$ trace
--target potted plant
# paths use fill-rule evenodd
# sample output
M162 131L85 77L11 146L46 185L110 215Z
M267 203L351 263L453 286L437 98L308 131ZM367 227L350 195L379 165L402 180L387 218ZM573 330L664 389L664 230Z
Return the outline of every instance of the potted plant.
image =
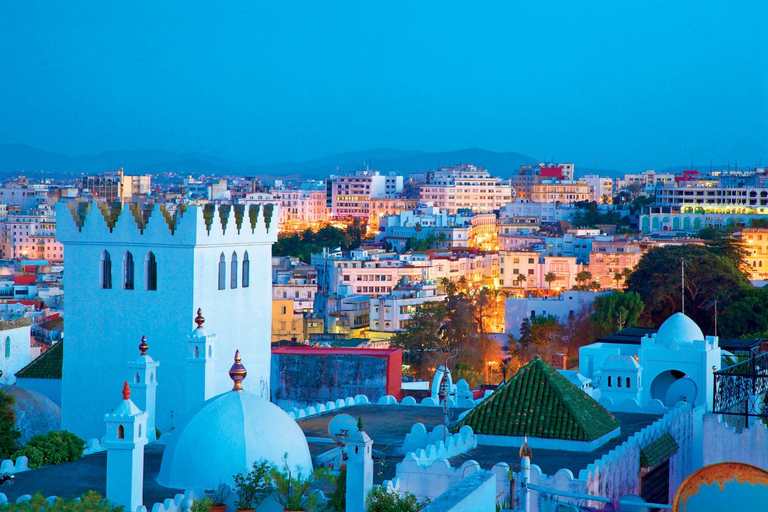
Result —
M223 483L219 483L215 490L210 493L210 497L212 502L212 505L209 512L226 512L226 503L230 496L230 489L228 485Z
M211 498L207 496L202 497L204 498L195 498L191 507L191 512L210 512L213 502Z
M315 493L309 494L310 488L314 485L321 489L330 479L330 474L327 469L317 468L306 476L300 472L301 468L297 468L299 472L294 472L288 464L288 454L286 453L283 459L283 466L282 471L273 467L271 473L274 484L273 496L278 503L283 506L285 512L312 512L316 505L317 497Z
M273 489L271 474L272 465L266 459L262 459L253 463L251 470L247 470L233 476L237 498L234 503L235 506L238 511L252 511L262 503L262 501L272 493Z

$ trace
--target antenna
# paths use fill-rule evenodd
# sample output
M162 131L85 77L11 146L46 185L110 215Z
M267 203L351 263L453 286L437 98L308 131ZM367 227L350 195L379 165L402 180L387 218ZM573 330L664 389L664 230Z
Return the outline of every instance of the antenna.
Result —
M684 258L681 258L681 293L682 303L681 312L685 315L685 264L686 262Z

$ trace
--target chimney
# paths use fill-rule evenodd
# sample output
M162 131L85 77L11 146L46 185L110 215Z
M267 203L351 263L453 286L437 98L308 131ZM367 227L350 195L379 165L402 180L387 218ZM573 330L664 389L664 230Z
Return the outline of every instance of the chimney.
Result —
M557 353L552 356L552 366L557 370L567 370L566 363L566 354L562 353Z

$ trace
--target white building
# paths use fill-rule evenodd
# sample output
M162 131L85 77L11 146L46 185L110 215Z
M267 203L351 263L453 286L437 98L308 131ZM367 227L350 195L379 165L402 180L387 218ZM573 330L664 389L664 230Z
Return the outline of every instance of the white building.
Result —
M593 381L593 396L610 409L620 408L625 402L631 400L641 407L646 407L656 399L668 408L682 400L695 406L706 405L708 410L712 410L713 390L713 372L721 367L721 351L718 337L704 336L699 327L688 317L681 313L675 313L664 322L657 333L644 336L640 345L613 343L596 343L579 348L579 373Z
M337 218L362 217L368 218L373 213L370 203L373 198L393 198L402 193L403 189L403 176L391 173L385 176L376 171L364 170L364 171L351 172L345 175L331 175L326 182L326 206L330 208L332 217Z
M61 262L63 257L63 246L56 238L56 224L54 212L46 208L22 213L9 213L1 225L2 233L2 256L7 259L44 259L55 262Z
M30 331L31 321L26 318L17 318L12 320L0 321L0 384L10 385L16 382L15 374L20 370L30 363L31 358L30 345Z
M505 322L506 332L516 337L520 336L520 325L525 318L533 318L537 316L554 315L562 324L568 321L569 317L577 315L580 309L591 304L598 295L606 292L576 291L565 291L557 297L551 298L508 298L505 302Z
M406 329L416 309L423 304L430 302L444 301L447 296L437 293L437 285L429 281L427 283L399 284L390 294L370 299L370 331L387 332L392 333Z
M510 182L491 175L481 167L469 164L464 164L458 167L440 168L436 171L428 174L426 184L420 187L420 200L432 202L436 207L446 210L450 213L455 213L460 209L466 209L478 211L491 211L499 209L508 202L512 200L514 190Z
M580 178L581 181L590 186L591 200L600 203L612 204L613 194L613 181L611 178L603 177L596 175L588 175Z
M57 205L57 235L64 245L68 266L64 281L67 297L64 307L68 325L63 365L62 400L62 427L88 439L100 434L99 416L113 407L110 391L121 385L125 375L114 370L133 358L140 336L146 335L154 357L162 362L161 378L164 383L157 395L157 424L162 432L177 424L192 406L229 388L228 368L232 352L242 348L256 392L269 397L270 368L271 282L271 245L277 237L277 207L257 206L238 212L238 206L182 207L173 214L156 205L142 212L137 205L126 205L114 214L93 204ZM189 377L194 360L188 342L197 309L201 308L219 339L208 346L206 360L211 367L209 378L193 386Z

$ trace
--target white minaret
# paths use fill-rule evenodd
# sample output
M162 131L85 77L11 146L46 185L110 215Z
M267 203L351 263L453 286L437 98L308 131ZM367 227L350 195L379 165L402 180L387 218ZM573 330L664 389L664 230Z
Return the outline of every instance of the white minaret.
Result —
M521 460L521 496L522 512L528 512L530 509L530 497L528 487L530 482L531 464L532 452L527 442L527 436L526 434L524 442L521 446L519 453Z
M187 382L187 410L191 411L200 404L218 394L214 386L216 355L215 349L216 341L216 334L206 334L203 327L205 319L202 315L202 311L199 307L194 321L198 325L188 337L187 342L188 347L187 360L188 373Z
M372 450L373 440L363 431L358 431L347 437L345 447L348 459L346 465L347 469L346 480L346 512L363 512L366 508L366 499L373 485L373 469Z
M149 441L156 440L155 412L156 408L157 374L157 369L159 362L155 361L146 353L149 347L146 342L146 337L142 336L140 345L139 346L140 354L139 358L128 363L129 374L136 406L147 413L146 435Z
M106 497L115 504L123 506L127 512L134 511L143 504L144 447L147 443L146 431L147 425L147 413L140 410L130 399L131 390L126 380L123 390L123 401L109 414L105 415L106 433L103 445L107 450L107 482Z

